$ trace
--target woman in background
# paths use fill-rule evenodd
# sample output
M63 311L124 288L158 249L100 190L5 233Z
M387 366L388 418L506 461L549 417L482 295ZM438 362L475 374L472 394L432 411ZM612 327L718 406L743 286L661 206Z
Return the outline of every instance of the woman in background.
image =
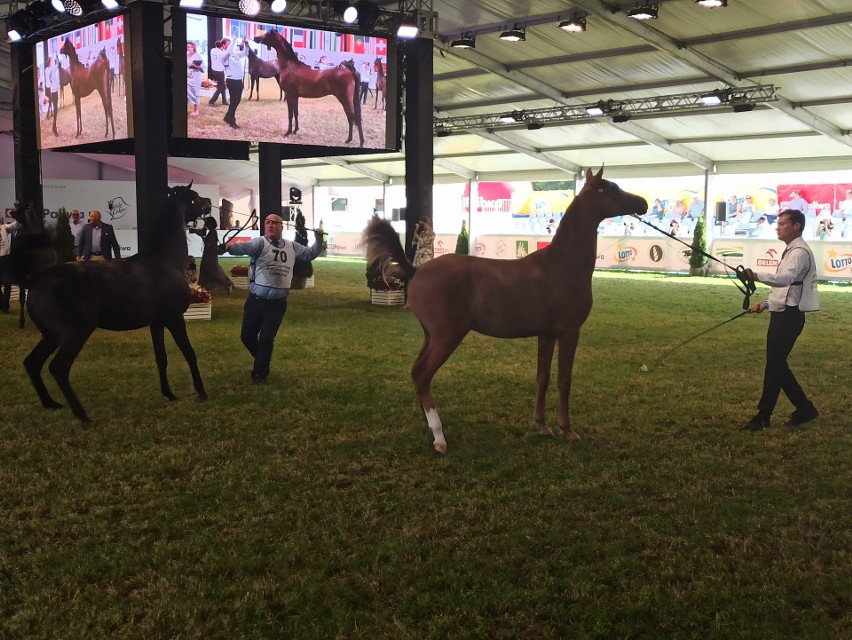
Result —
M416 248L413 263L415 267L431 260L434 256L434 242L435 234L429 223L429 219L425 216L420 218L418 223L415 227L413 239Z
M204 230L190 229L190 232L198 234L202 237L204 245L198 279L199 285L209 291L223 290L230 294L233 284L219 264L217 224L215 218L209 216L204 219Z
M196 44L191 41L187 43L187 101L192 105L193 109L188 115L196 118L199 114L200 95L202 74L204 70L204 62L201 56L197 52Z

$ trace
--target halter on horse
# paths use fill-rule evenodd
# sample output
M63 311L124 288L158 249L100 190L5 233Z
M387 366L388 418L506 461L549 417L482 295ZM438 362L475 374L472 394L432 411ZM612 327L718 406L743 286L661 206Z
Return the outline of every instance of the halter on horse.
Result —
M299 128L298 115L300 98L321 98L332 94L341 104L348 120L349 134L344 143L350 143L353 138L353 126L357 124L360 142L359 146L363 147L364 141L361 112L361 105L358 94L359 86L359 77L357 71L344 67L336 67L324 70L316 70L299 61L290 43L275 30L269 30L264 35L255 37L254 41L259 44L265 44L276 51L280 70L279 77L279 84L284 93L288 108L288 129L284 136L298 133Z
M126 259L60 264L33 276L27 307L31 318L42 334L41 340L24 360L24 365L44 407L55 410L62 407L47 391L41 373L46 360L56 351L49 368L75 416L83 422L90 420L69 382L70 369L91 334L98 328L116 331L131 330L149 326L159 373L161 392L170 400L178 399L170 389L166 375L167 357L164 342L164 329L168 328L188 364L199 399L207 399L197 364L196 356L188 338L183 314L189 306L190 296L185 270L188 257L185 224L210 213L210 200L199 196L190 186L169 188L169 198L163 211L153 217L149 227L159 236L149 252Z
M580 330L592 307L591 277L595 267L597 228L602 220L616 215L646 212L647 204L643 198L623 191L615 184L602 178L602 169L596 174L586 172L586 184L569 206L549 246L518 260L489 259L455 254L441 256L416 268L408 261L396 232L387 221L376 219L370 222L364 233L368 264L390 258L398 263L394 273L408 283L408 304L422 325L425 337L422 348L412 368L412 376L422 409L434 437L434 448L443 454L447 449L441 422L430 389L432 379L470 330L500 338L538 337L537 393L534 420L544 435L554 435L545 422L544 405L555 344L559 342L558 373L559 407L558 424L569 439L579 439L569 421L569 399L574 358Z

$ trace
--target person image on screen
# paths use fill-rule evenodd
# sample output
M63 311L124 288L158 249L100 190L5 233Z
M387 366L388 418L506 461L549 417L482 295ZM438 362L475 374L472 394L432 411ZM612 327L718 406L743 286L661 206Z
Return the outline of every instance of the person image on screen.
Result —
M51 56L46 59L45 79L46 85L45 89L48 100L48 116L52 116L52 132L54 136L58 135L56 123L59 101L60 77L58 60Z
M120 249L113 227L101 221L101 214L98 210L89 211L89 221L82 230L80 244L77 255L79 261L90 261L109 260L113 258L121 258Z
M216 89L209 101L209 106L215 106L217 98L221 97L221 103L226 106L228 105L226 90L225 69L226 56L225 51L226 46L230 44L230 40L226 38L225 39L216 41L214 48L210 52L210 68L209 77L216 82Z
M429 222L429 218L423 215L419 220L414 230L412 240L415 246L415 253L413 262L414 266L418 266L433 259L434 255L434 246L435 234Z
M761 282L772 287L769 298L751 306L748 313L761 313L766 310L771 311L766 344L766 359L762 394L758 404L758 413L744 425L744 430L757 431L770 427L770 419L782 390L795 408L786 425L794 427L805 424L818 417L819 413L802 388L787 363L787 359L805 325L805 313L819 311L819 300L816 282L816 263L813 253L807 243L802 239L805 223L805 216L801 211L788 209L779 213L776 232L778 240L785 242L786 246L775 273L756 272L746 268L746 274L756 282Z
M800 194L799 190L793 190L790 194L790 202L787 209L797 210L804 214L808 214L808 202Z
M369 85L372 74L372 64L368 61L364 61L361 66L360 71L360 82L361 100L362 104L366 104L369 91Z
M225 73L226 77L227 92L230 98L229 107L227 112L223 119L233 129L239 129L235 116L238 107L241 101L244 85L244 62L248 53L247 46L242 39L236 38L230 42L225 50L227 65Z
M264 383L269 374L274 340L287 309L287 300L293 276L293 266L296 259L311 261L317 257L322 248L323 230L318 228L314 230L315 242L310 248L283 238L283 219L275 214L268 214L264 221L264 235L242 243L232 243L220 248L219 252L251 257L249 274L250 292L245 304L241 332L241 340L254 359L253 368L250 375L252 383Z
M199 115L200 96L202 75L204 70L204 63L202 57L197 51L196 43L188 40L187 45L187 99L192 108L188 116L195 117Z

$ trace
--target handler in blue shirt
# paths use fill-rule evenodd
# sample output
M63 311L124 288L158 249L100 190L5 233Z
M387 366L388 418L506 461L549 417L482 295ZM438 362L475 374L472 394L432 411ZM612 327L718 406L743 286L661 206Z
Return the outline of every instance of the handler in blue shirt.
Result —
M283 222L279 215L268 214L264 223L264 235L244 243L232 243L220 249L220 254L227 252L235 256L247 255L251 257L249 295L244 306L244 313L241 332L241 340L255 360L250 379L256 383L263 383L268 376L275 337L286 312L288 296L293 276L293 267L296 259L311 261L317 257L321 250L323 233L322 229L314 229L315 242L310 248L282 238Z

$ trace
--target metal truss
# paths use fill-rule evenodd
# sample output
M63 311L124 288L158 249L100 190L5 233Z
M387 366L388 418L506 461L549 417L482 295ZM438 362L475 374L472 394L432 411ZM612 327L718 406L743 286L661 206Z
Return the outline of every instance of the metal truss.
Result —
M777 101L776 89L772 84L745 88L729 88L708 92L700 92L618 100L613 99L575 105L559 105L550 107L480 115L437 117L433 118L433 134L443 136L456 132L526 128L537 129L546 126L556 126L582 122L592 122L608 116L615 123L626 122L633 116L652 114L666 114L701 111L717 111L724 108L732 108L736 111L751 111L756 104ZM715 105L708 105L706 101L709 96L715 96L719 102Z

